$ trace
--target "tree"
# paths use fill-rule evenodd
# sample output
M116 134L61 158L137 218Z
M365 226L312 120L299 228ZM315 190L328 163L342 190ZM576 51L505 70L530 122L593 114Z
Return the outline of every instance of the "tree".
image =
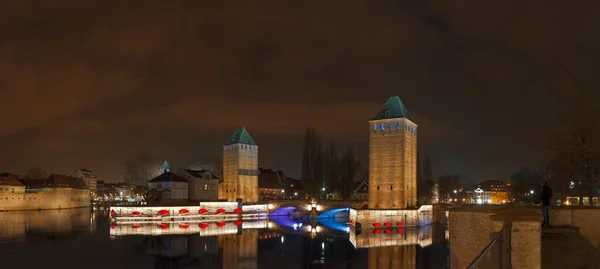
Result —
M339 181L340 173L340 162L339 158L337 154L335 143L331 141L330 147L322 153L322 159L319 172L321 179L320 188L326 188L327 191L337 190Z
M162 172L162 165L161 160L149 153L142 153L136 157L125 161L124 166L125 173L124 177L125 183L130 185L141 186L146 186L147 182L151 179L161 174Z
M342 173L340 185L340 192L343 200L348 199L351 195L353 190L352 188L356 179L361 168L361 164L355 157L353 150L351 146L349 146L347 151L342 158L341 163L341 171Z
M597 101L585 89L577 89L568 91L568 95L564 96L559 104L560 112L557 116L560 128L556 128L556 133L551 138L548 147L549 158L545 168L549 181L561 188L571 185L580 197L593 195L600 182L600 111Z
M322 157L322 142L320 137L318 136L313 128L310 127L306 130L302 148L303 152L302 161L302 168L301 173L302 179L308 188L308 192L312 197L316 197L318 192L317 189L318 187L317 182L320 162Z
M222 179L223 171L223 163L222 156L217 157L211 160L206 158L200 158L200 161L197 162L189 166L188 165L188 169L195 170L207 170L211 172L213 174L221 179Z
M44 179L48 178L48 175L46 171L38 167L34 167L30 168L27 174L27 177L30 179Z

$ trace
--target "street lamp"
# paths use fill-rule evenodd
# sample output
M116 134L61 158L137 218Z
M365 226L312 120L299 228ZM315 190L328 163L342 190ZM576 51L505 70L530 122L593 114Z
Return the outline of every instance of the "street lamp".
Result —
M325 188L322 188L323 193L325 190Z
M456 194L457 192L457 190L452 191Z
M534 190L532 190L531 189L530 194L534 194Z

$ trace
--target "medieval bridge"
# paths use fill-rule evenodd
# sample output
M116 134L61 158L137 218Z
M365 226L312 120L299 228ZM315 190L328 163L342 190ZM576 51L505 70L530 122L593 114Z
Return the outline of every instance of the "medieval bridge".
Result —
M311 216L316 215L320 218L335 218L338 214L348 212L350 208L355 209L361 209L366 207L369 201L343 200L271 200L266 204L271 216L279 216L288 215L294 212L301 212L310 213Z

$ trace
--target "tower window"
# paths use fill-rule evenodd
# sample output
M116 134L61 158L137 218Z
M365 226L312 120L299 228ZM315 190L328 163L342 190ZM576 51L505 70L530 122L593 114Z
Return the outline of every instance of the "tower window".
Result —
M390 190L393 190L393 186L391 184L390 186Z
M381 123L381 127L382 131L385 130L385 123Z
M400 122L397 122L396 125L396 129L399 130L400 128Z
M377 186L377 190L379 190L379 186Z
M392 129L392 123L389 123L389 127L388 127L391 132Z
M376 124L374 124L374 131L377 131L378 127L378 125Z

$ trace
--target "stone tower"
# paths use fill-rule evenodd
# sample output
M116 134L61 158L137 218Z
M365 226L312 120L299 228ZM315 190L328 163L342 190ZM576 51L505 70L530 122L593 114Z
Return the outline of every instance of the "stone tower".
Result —
M417 125L411 121L408 112L398 96L390 97L379 113L370 121L369 158L369 209L401 209L417 207L417 172L416 168L417 162Z
M244 203L253 203L258 202L258 147L244 127L237 129L223 148L223 181L219 186L219 199L224 199L233 202L240 197Z

